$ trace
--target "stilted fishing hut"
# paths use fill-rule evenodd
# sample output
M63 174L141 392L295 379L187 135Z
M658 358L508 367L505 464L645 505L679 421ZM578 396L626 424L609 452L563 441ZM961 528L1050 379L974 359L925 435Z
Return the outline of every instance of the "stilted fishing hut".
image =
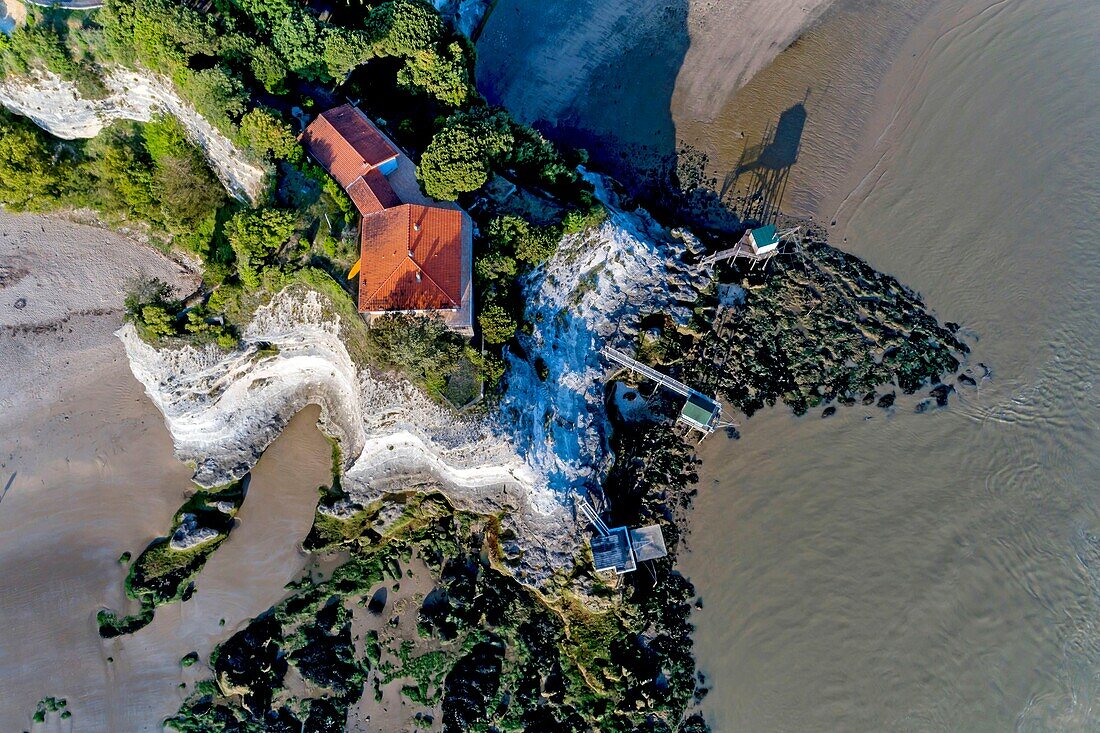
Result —
M704 437L721 427L721 406L717 400L706 395L671 377L641 363L624 353L610 347L605 347L600 351L605 357L626 367L633 373L638 373L685 397L685 402L677 419L692 429L702 432Z
M578 499L576 504L596 531L596 535L588 540L593 557L594 568L597 572L612 571L620 575L636 570L639 563L664 557L668 554L660 525L651 525L630 529L623 527L609 528L592 506L585 499Z
M780 231L773 223L753 229L748 229L734 246L709 255L700 261L705 266L711 266L721 261L743 258L751 261L750 270L760 263L765 262L779 253L782 244L789 241L798 242L800 231L798 227Z

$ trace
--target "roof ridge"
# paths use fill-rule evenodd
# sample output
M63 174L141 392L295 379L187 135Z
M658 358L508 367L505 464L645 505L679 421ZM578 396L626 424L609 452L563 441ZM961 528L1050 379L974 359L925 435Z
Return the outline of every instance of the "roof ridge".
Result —
M454 306L458 307L459 301L443 288L428 272L420 263L413 260L419 269L445 298ZM422 204L415 204L420 209L441 211L446 212L452 210L445 207ZM414 204L404 204L409 210L409 224L410 230L408 234L411 252L412 230L412 208Z
M373 299L387 282L391 279L404 262L403 260L399 259L398 262L386 277L381 280L377 288L369 295L368 300ZM399 211L409 205L403 204L402 206L394 207L365 216L361 217L364 222L368 217L377 217L383 215L390 211ZM359 236L362 237L362 231Z
M420 266L415 260L410 257L409 259L413 261L413 263L417 265L418 272L423 274L434 287L454 306L458 308L458 304L453 297L432 278L423 267Z

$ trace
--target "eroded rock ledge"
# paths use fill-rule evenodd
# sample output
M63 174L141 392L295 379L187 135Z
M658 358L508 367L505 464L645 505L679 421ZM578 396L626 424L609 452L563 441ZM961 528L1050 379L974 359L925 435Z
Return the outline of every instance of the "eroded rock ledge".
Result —
M110 93L104 99L87 99L81 96L75 84L49 72L36 71L27 76L0 79L0 104L17 113L27 117L55 136L64 139L91 138L115 120L125 119L146 122L159 112L169 113L179 120L193 140L204 152L218 177L231 195L253 204L262 197L266 172L227 137L199 114L181 98L170 81L157 75L115 68L102 79Z
M179 459L195 463L195 482L211 488L243 477L296 413L310 403L321 406L320 428L339 441L344 459L342 486L354 503L364 506L388 493L441 490L460 508L483 514L503 514L504 525L529 539L530 551L525 547L521 573L538 581L576 551L576 539L570 512L563 501L533 503L539 484L538 477L518 455L510 439L488 422L457 418L435 404L408 383L381 377L356 367L341 340L339 318L328 318L321 297L315 291L283 291L258 312L246 331L240 349L227 353L212 346L157 349L143 342L131 324L118 331L134 373L165 418Z

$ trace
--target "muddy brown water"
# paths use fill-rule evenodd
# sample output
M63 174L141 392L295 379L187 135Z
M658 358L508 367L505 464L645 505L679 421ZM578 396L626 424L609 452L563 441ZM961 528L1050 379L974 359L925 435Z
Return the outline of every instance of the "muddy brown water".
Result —
M315 426L319 409L311 406L295 417L257 464L236 527L196 579L197 591L189 602L161 607L151 625L128 637L103 641L97 634L95 615L99 607L125 608L124 567L117 560L125 550L136 556L149 541L166 531L190 484L190 468L172 458L172 442L159 413L127 370L107 370L61 394L45 408L22 419L18 430L4 430L1 474L10 486L0 505L0 681L0 731L29 730L36 702L44 696L66 697L73 731L160 731L162 720L176 711L185 693L178 685L210 674L202 665L181 669L180 658L194 650L205 660L216 643L285 596L284 584L300 576L308 560L299 547L311 525L319 485L330 480L329 446Z
M716 731L1094 731L1100 729L1100 472L1097 383L1100 346L1100 272L1095 255L1100 213L1100 52L1100 16L1094 3L1012 0L1006 2L956 3L951 13L931 13L870 103L863 152L849 171L799 172L805 188L818 176L827 195L804 204L835 225L835 242L919 290L942 318L959 321L973 335L974 358L992 366L993 378L933 414L842 408L833 419L793 418L783 409L756 416L744 424L740 442L712 438L702 447L702 481L684 566L705 601L695 618L698 659L712 690L701 707ZM787 107L777 98L773 115Z
M831 224L833 242L919 290L943 319L961 322L972 336L976 359L990 364L994 377L932 414L852 408L826 420L774 410L748 420L737 443L716 436L704 443L701 487L684 566L704 599L697 616L696 651L711 691L701 708L716 731L1100 731L1100 542L1097 363L1100 352L1100 273L1095 256L1100 214L1100 43L1100 14L1095 3L1066 0L839 0L794 44L738 92L711 101L686 98L680 77L708 71L662 66L692 56L690 25L672 11L662 32L651 32L642 63L626 54L602 67L599 103L587 98L557 105L566 113L543 128L565 138L583 129L599 163L639 168L631 151L644 141L660 156L686 145L706 155L707 171L724 193L757 196L753 215L781 208ZM560 3L517 9L479 44L479 81L537 122L560 89L534 73L507 87L517 54L544 55L578 46L603 60L614 36L598 33L607 13L594 12L595 34L583 21L592 3ZM709 74L724 74L721 55L693 54L716 61ZM657 11L646 4L646 29Z

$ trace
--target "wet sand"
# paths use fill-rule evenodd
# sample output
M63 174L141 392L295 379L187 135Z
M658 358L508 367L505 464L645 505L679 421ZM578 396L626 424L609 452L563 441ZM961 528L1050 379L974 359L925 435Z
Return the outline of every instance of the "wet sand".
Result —
M495 4L478 42L478 86L491 102L505 105L520 119L532 123L555 138L588 149L596 161L631 185L631 175L652 175L676 151L681 114L709 122L731 94L797 37L799 32L828 6L831 0L641 0L555 0L539 3L504 0Z
M194 650L203 658L237 627L284 597L284 584L299 577L309 558L298 547L311 526L318 485L329 479L329 445L315 428L318 409L312 406L298 415L258 463L235 529L196 579L197 592L189 602L159 608L151 625L129 637L103 641L97 634L95 614L100 607L125 608L129 602L122 591L126 568L116 561L125 550L136 556L150 540L163 534L187 494L191 470L172 458L171 441L156 410L129 373L118 373L57 402L30 436L25 433L5 456L2 471L16 477L0 508L0 615L6 622L0 637L0 676L5 682L0 708L0 729L15 730L27 726L37 700L48 695L66 697L79 729L121 731L159 731L162 719L175 712L184 693L177 685L203 677L201 664L184 671L178 660Z
M183 671L178 660L193 649L203 657L238 625L284 597L283 585L300 574L307 560L297 547L310 528L319 485L330 479L330 448L315 427L316 407L297 416L257 465L237 527L199 575L193 600L160 609L152 625L131 637L107 641L98 637L94 615L100 607L125 608L123 551L136 554L152 539L164 533L190 487L191 468L173 458L172 443L161 416L129 370L122 344L112 333L121 323L121 300L132 278L156 275L187 289L194 283L188 273L156 252L117 235L54 218L0 214L0 262L4 267L0 299L0 363L0 493L0 660L0 731L28 730L37 700L49 695L68 698L74 729L115 732L160 731L162 719L175 711L184 692L177 685L202 675L200 665Z
M673 107L679 139L707 155L708 173L716 179L716 191L731 198L757 195L767 200L768 213L780 208L788 214L813 216L826 224L837 218L837 208L864 182L871 183L890 137L906 128L905 104L919 99L930 59L954 36L964 35L987 14L995 14L1003 3L992 0L916 0L906 3L885 3L862 0L843 0L831 6L800 38L735 94L728 96L717 116L692 115L688 98L675 97ZM760 215L759 207L746 213Z
M887 3L862 0L841 0L824 13L798 40L736 93L726 96L717 115L702 117L692 114L690 99L678 96L672 101L678 139L707 156L707 171L716 181L716 191L729 199L756 195L765 199L765 211L751 209L744 213L762 220L779 208L792 215L817 214L820 201L834 191L850 168L867 131L867 122L885 76L897 62L911 33L936 4L936 0L916 0L906 3Z

